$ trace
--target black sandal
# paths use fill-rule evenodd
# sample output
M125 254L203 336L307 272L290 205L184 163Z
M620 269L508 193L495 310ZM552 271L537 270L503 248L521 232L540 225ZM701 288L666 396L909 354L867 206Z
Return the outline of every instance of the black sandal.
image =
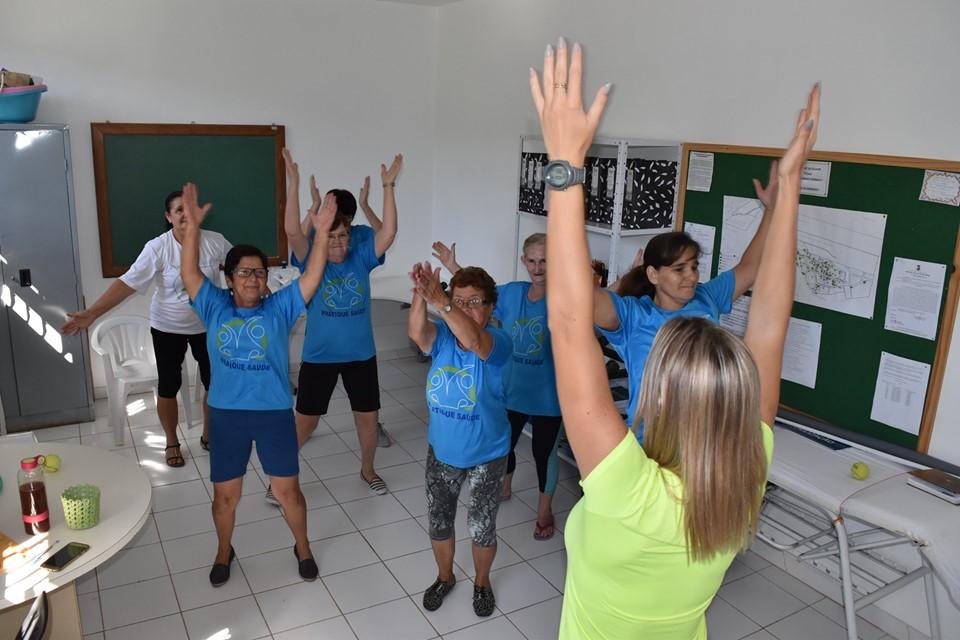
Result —
M176 444L166 446L164 451L168 451L171 449L175 449L179 452L175 454L166 453L166 463L169 467L180 468L185 466L185 459L179 451L181 445L178 441Z
M201 448L206 451L209 451L209 440L204 438L202 435L199 440L200 442Z
M485 617L489 616L494 612L496 601L491 587L487 586L479 586L475 584L473 596L473 607L474 611L477 616Z
M428 611L434 611L440 608L444 599L455 586L456 582L444 582L438 578L432 585L425 590L422 601L424 608Z
M297 551L296 546L294 546L293 551L298 563L298 573L303 580L310 582L314 581L318 576L319 572L318 567L313 557L301 559Z

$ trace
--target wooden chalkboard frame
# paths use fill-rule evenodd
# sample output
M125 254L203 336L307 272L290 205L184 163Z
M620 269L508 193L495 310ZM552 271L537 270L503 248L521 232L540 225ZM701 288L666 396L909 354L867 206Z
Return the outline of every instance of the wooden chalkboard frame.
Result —
M125 273L129 265L116 264L112 243L111 220L107 164L105 154L105 135L233 136L248 136L271 137L274 141L274 155L276 206L276 226L278 255L268 255L269 266L276 266L288 260L287 240L283 225L283 217L286 199L285 171L281 152L285 146L285 127L281 125L164 124L91 122L91 131L99 233L101 252L101 265L103 277L117 277Z
M917 451L924 453L928 452L941 393L946 363L950 348L960 292L960 234L958 234L955 246L948 287L944 301L942 325L931 370L917 444ZM817 151L811 153L809 159L814 160L946 171L960 173L960 162L912 157L836 152ZM682 153L675 229L682 230L683 226L689 158L691 152L764 156L778 158L783 155L784 149L778 148L698 143L684 143ZM780 407L798 413L806 413L784 405Z

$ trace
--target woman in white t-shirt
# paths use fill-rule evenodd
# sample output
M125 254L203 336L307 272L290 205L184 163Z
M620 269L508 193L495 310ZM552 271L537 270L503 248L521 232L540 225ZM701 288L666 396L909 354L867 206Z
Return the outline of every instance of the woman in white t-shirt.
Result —
M178 190L168 195L165 201L165 217L169 231L147 242L134 264L90 307L68 315L70 319L61 330L67 336L89 327L101 316L136 292L144 294L152 282L157 284L150 306L150 323L158 372L157 412L166 436L166 462L171 468L185 465L176 431L178 420L177 394L182 384L181 370L188 343L199 366L201 380L205 388L209 389L210 371L204 326L192 308L180 274L181 243L186 225L183 214L182 192ZM200 253L200 267L206 277L215 282L219 281L219 269L232 245L218 232L202 230ZM204 415L201 447L208 449L208 415L205 396L203 409Z

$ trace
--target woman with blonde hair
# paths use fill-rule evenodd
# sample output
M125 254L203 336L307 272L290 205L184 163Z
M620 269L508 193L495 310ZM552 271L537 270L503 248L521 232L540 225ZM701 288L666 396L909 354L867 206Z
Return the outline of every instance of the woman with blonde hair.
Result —
M581 99L582 50L574 44L569 66L567 46L561 38L557 51L546 49L542 88L535 71L530 72L531 89L550 161L545 172L549 177L548 253L556 257L548 266L548 310L560 401L565 427L578 463L584 495L569 516L565 530L568 563L560 638L706 639L705 613L736 553L747 547L755 530L773 444L771 425L777 413L783 346L794 292L797 219L801 168L815 140L819 115L819 87L814 87L778 169L780 183L764 245L744 341L708 321L696 318L674 318L661 327L652 347L642 388L638 415L646 425L643 448L629 432L613 404L593 328L593 291L585 233L581 168L607 100L609 85L602 87L586 114Z

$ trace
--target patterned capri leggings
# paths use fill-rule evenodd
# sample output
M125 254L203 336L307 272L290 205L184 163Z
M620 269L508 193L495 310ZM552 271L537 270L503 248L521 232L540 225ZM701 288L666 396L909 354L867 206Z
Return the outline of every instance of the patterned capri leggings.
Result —
M454 524L457 508L457 502L464 479L469 480L470 496L468 510L468 525L475 546L490 547L496 544L496 521L507 463L507 456L465 469L448 465L436 459L433 448L429 446L426 467L426 493L428 509L430 539L437 541L447 540L455 535Z

